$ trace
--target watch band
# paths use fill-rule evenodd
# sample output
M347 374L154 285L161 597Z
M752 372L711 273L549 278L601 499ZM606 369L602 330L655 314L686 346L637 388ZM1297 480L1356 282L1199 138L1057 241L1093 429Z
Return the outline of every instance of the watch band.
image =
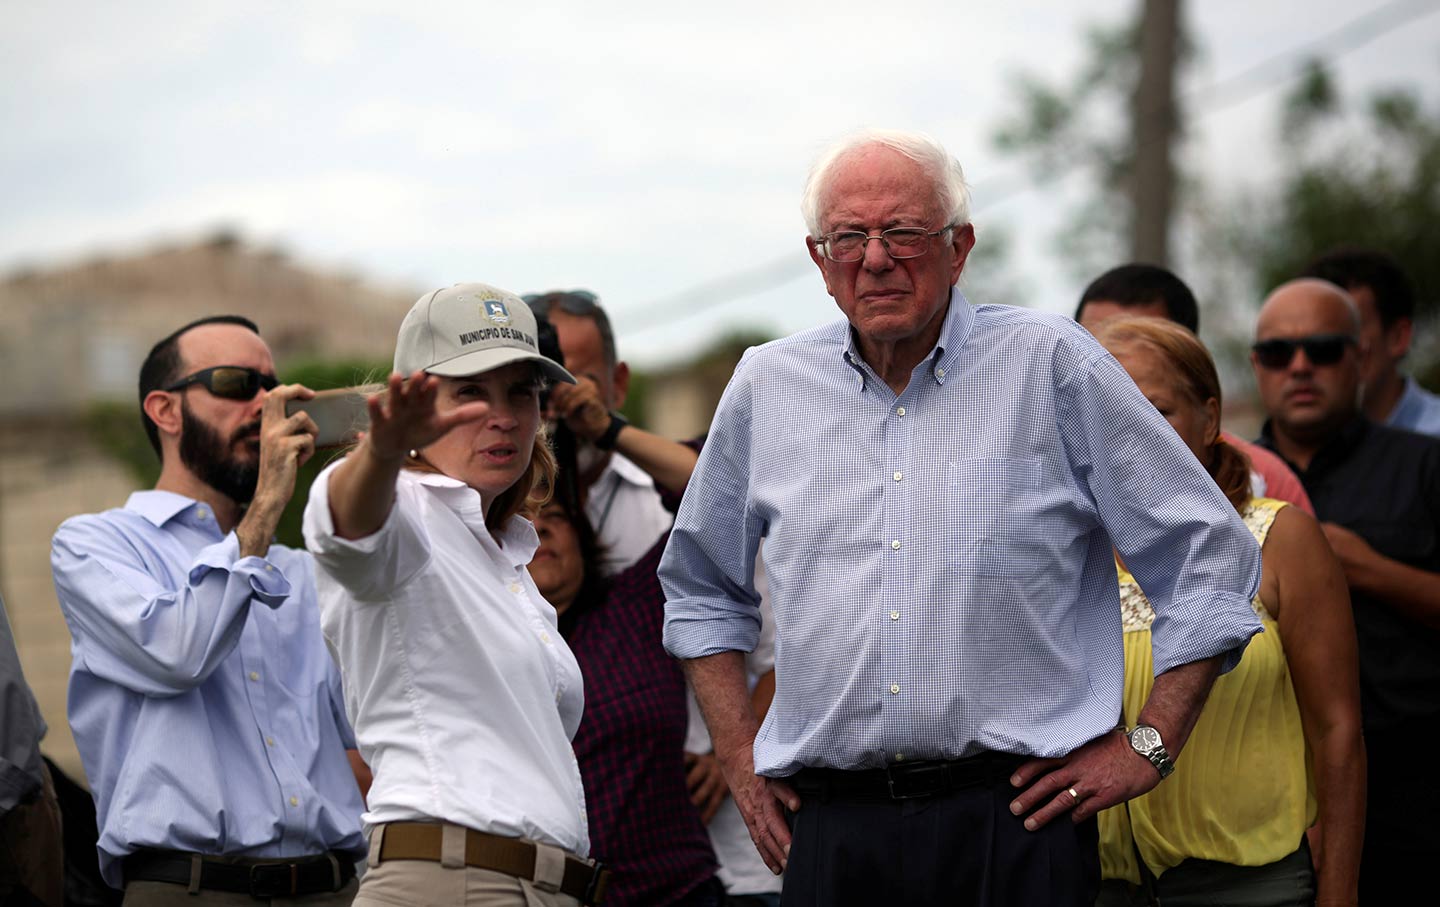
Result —
M595 446L602 450L613 450L620 431L630 423L619 413L611 411L611 420L605 432L594 441Z
M1146 754L1146 758L1152 763L1163 779L1174 771L1174 764L1169 758L1168 754L1162 746Z
M1157 730L1149 725L1138 725L1126 734L1128 741L1135 752L1148 760L1156 769L1162 780L1174 771L1174 765ZM1137 737L1144 737L1154 742L1147 744L1137 740Z

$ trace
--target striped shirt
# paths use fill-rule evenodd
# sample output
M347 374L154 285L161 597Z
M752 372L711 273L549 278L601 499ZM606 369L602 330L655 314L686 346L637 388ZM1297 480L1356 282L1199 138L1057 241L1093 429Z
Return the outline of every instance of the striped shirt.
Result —
M660 567L667 601L665 644L680 659L753 648L760 628L752 577L756 549L762 538L776 624L776 698L755 742L755 764L761 775L786 776L805 766L855 769L914 759L959 758L981 750L1060 756L1115 726L1120 713L1124 659L1112 547L1120 552L1156 605L1155 671L1222 654L1231 667L1259 625L1249 603L1261 578L1259 548L1214 482L1120 366L1070 319L1001 306L973 307L955 290L936 346L898 397L863 360L844 321L748 350L726 390Z

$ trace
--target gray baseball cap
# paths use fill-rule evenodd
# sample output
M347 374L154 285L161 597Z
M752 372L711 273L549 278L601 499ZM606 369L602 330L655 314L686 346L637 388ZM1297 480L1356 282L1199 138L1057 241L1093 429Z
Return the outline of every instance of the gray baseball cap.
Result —
M576 379L563 367L539 352L536 319L528 305L516 294L481 283L465 283L434 291L418 299L403 321L397 339L393 370L405 376L419 369L431 374L448 377L475 375L519 361L534 361L551 380L574 384Z

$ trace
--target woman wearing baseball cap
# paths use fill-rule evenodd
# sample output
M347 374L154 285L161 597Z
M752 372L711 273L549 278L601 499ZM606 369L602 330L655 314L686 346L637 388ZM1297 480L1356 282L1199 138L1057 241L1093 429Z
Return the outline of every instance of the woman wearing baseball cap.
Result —
M343 673L346 705L362 756L375 773L364 820L371 833L369 865L355 904L572 904L597 901L605 879L590 860L583 788L571 745L584 705L580 669L526 568L539 542L529 516L534 491L553 486L554 461L541 429L540 393L545 380L574 383L571 374L539 353L534 315L517 296L483 284L461 284L422 296L403 321L387 391L369 401L370 429L353 450L317 478L305 514L306 543L316 558L322 626Z

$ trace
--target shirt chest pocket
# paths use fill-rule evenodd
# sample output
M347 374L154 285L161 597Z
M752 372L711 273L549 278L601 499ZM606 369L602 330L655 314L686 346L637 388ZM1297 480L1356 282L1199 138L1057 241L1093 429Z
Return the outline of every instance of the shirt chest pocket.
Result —
M1038 458L1012 458L988 457L952 459L947 466L947 506L950 510L948 524L953 528L949 559L986 572L1015 569L1030 560L1023 550L1038 540L1041 529L1036 520L1042 463Z

